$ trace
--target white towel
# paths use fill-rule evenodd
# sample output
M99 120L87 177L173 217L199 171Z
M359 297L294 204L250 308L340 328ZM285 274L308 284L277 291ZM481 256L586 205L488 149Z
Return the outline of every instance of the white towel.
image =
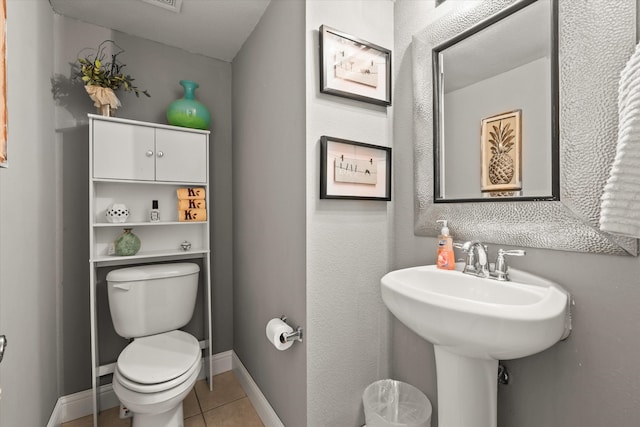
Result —
M615 159L601 199L600 230L640 239L640 45L639 43L630 59L621 73L618 95L618 108L619 116L618 135Z

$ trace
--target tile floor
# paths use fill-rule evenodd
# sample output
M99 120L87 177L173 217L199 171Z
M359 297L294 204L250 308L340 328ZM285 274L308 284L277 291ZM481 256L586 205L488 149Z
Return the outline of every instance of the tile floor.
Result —
M254 408L233 373L229 371L213 377L214 390L210 392L206 380L199 380L184 402L183 407L185 422L183 427L264 427ZM130 419L120 419L118 414L119 408L115 407L101 412L99 419L99 427L128 427L132 424ZM62 424L62 427L92 427L93 417L90 415L85 417Z

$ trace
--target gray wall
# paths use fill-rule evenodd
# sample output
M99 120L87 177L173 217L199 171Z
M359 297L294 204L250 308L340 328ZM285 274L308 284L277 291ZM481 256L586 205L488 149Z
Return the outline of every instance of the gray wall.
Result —
M56 183L60 164L59 152L54 132L53 111L49 79L53 70L53 16L48 2L41 0L7 0L7 65L8 139L9 169L0 169L0 333L8 336L8 347L0 368L2 395L0 402L0 426L46 426L59 393L56 311L56 304L60 275L57 240L58 231L57 212L60 205Z
M62 394L66 395L91 388L88 268L87 200L88 192L88 131L86 113L94 113L95 109L81 85L71 81L69 63L74 62L80 50L86 47L94 47L103 40L111 38L126 51L120 57L140 88L150 91L151 98L143 97L137 98L131 93L118 93L123 105L115 114L120 117L166 124L165 112L169 103L184 94L178 80L185 79L193 80L201 84L195 96L210 109L212 117L210 147L210 184L213 309L213 353L231 350L233 343L232 294L233 280L232 263L231 204L231 64L104 28L56 15L56 71L54 82L58 90L56 116L62 153L62 166L60 172L62 205L62 257L63 273L60 309L63 358L61 372L63 380ZM105 359L114 359L125 342L114 333L106 315L100 337L99 348ZM103 314L107 314L104 298L99 304ZM104 363L114 360L100 360Z
M265 338L265 326L270 319L285 314L291 324L306 327L305 180L305 111L304 22L305 2L273 1L264 16L233 62L233 145L234 329L234 350L283 422L287 426L307 426L306 364L308 343L315 338L307 333L303 344L297 343L286 351L277 351Z
M320 161L320 136L325 135L389 147L393 146L392 131L394 108L375 105L320 93L319 82L318 28L323 24L383 47L393 48L393 2L389 0L312 0L307 2L306 19L306 98L307 120L306 134L307 154L306 194L307 206L307 307L308 350L307 363L308 427L324 426L359 427L364 423L362 395L366 385L389 376L389 334L390 316L381 299L380 277L389 270L389 258L392 236L390 227L393 202L352 200L319 200ZM403 166L393 160L395 171Z
M575 296L574 329L568 340L534 356L506 362L512 374L512 384L499 387L498 410L500 427L575 427L626 426L637 425L640 414L640 398L638 394L640 345L637 336L640 325L640 259L630 257L617 257L535 249L527 249L527 256L510 262L514 267L535 272L565 286ZM408 164L412 161L411 106L410 35L425 27L434 16L432 1L398 0L395 6L396 95L394 99L396 114L394 132L396 161ZM436 239L413 236L413 179L411 167L404 170L396 168L396 214L394 224L395 240L393 268L432 263L435 255ZM393 333L393 376L419 386L436 405L433 347L394 320ZM496 247L490 249L493 257Z

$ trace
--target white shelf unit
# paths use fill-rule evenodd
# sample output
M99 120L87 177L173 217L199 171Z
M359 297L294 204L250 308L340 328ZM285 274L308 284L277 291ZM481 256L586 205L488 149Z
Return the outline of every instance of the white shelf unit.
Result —
M96 427L99 412L98 391L101 377L113 372L113 363L100 363L98 349L97 286L98 268L191 259L202 259L201 278L204 284L204 344L205 375L212 388L212 339L211 274L209 226L209 131L196 130L165 125L89 114L89 200L90 294L92 381L94 421ZM182 222L178 220L177 189L197 186L205 189L207 220ZM114 241L124 228L131 228L141 241L140 251L134 256L115 256L110 249ZM108 223L105 210L113 203L124 203L131 212L125 223ZM153 200L159 200L160 222L150 222L147 217ZM180 244L185 241L191 242L191 249L184 251Z

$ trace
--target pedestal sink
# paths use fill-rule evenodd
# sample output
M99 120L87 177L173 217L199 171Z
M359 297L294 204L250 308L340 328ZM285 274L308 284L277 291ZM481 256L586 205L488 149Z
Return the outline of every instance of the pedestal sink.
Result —
M505 282L463 274L459 265L454 271L440 270L433 265L391 271L381 279L382 298L390 311L409 328L434 345L436 359L439 427L497 427L497 381L498 361L528 356L544 350L568 336L570 331L570 294L557 284L529 273L509 268L510 281Z

